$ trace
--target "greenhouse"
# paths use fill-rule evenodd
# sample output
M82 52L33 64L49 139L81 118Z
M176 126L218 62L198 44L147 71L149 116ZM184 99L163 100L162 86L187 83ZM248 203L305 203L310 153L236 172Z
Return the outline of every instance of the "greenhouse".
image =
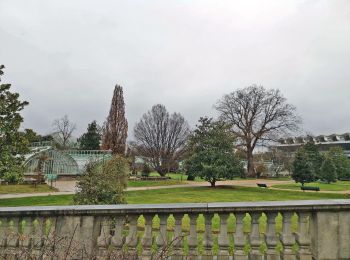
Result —
M36 143L31 146L31 152L25 156L25 160L24 164L25 170L25 175L34 175L37 173L39 161L41 160L43 164L43 173L46 175L51 174L56 175L59 177L69 176L72 177L76 176L82 173L86 164L91 160L98 161L105 160L111 156L111 151L95 150L60 150L56 149L53 145L48 142L40 144Z

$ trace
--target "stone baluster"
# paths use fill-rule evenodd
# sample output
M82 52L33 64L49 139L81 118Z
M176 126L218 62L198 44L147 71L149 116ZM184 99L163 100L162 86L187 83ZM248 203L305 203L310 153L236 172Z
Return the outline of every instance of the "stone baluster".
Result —
M173 247L173 255L171 259L174 260L178 260L182 259L183 253L183 242L182 225L182 221L183 215L181 214L174 214L175 224L174 228Z
M82 216L78 218L77 218L75 223L75 227L77 227L77 236L75 236L75 239L80 241L79 250L75 250L80 252L76 257L79 258L84 258L82 259L89 257L89 254L93 253L94 244L93 241L93 233L95 220L94 216Z
M218 239L219 249L219 259L225 260L229 258L229 253L228 251L229 247L229 243L227 225L227 220L229 216L229 214L227 213L223 213L221 214L220 215L220 231Z
M128 254L130 259L136 258L137 252L136 248L137 246L138 241L137 240L137 225L138 215L130 214L129 216L128 214L129 224L129 232L126 238L126 244L128 247Z
M98 255L99 259L104 259L104 257L106 257L108 252L107 251L110 244L111 236L111 226L110 217L102 217L101 219L100 226L101 226L100 230L100 234L98 238L97 239Z
M278 214L277 212L269 212L265 214L267 215L267 227L265 235L265 240L267 247L267 249L265 255L266 260L277 260L281 259L279 254L276 250L278 239L276 232L276 218Z
M244 213L237 213L235 214L236 220L236 227L234 237L234 259L237 260L246 260L249 258L248 257L244 252L244 248L246 241L246 237L244 233L243 226L243 219L245 215Z
M125 217L122 215L117 215L115 218L115 222L114 233L113 237L111 239L111 243L115 248L119 253L120 251L121 253L124 242L123 230L124 230Z
M203 243L204 245L204 253L202 257L202 260L209 260L213 258L212 253L213 242L212 233L212 222L213 214L206 214L204 215L205 219L205 226Z
M193 258L191 258L189 259L194 259L194 257L198 255L197 248L198 242L196 226L197 214L190 213L189 215L190 221L190 227L188 239L189 252L188 255Z
M0 218L0 251L2 251L1 247L2 248L5 248L6 246L8 231L8 219L6 218Z
M48 251L49 254L53 252L50 250L57 250L56 243L57 237L58 239L56 232L56 217L46 218L46 223L44 228L45 238L43 242L44 246ZM47 256L44 256L45 260L46 259L45 257ZM47 224L47 228L46 230L46 226Z
M251 246L251 250L249 254L249 259L254 260L259 260L263 259L263 255L261 253L259 249L260 249L261 242L259 228L259 219L261 215L261 213L257 213L255 212L250 214L251 216L252 221L251 224L251 231L249 237L250 244Z
M23 229L22 238L20 242L20 246L25 248L29 248L31 246L33 229L33 221L31 217L25 217L21 220L25 222L22 223L23 227Z
M19 222L19 218L15 217L17 218L12 218L10 222L9 223L9 235L7 241L7 247L11 248L13 249L17 247L19 243Z
M312 256L310 248L311 247L310 228L310 226L309 221L311 213L302 212L300 214L299 212L298 225L298 231L296 235L296 239L299 245L299 249L297 255L297 259L300 260L312 260Z
M168 215L161 214L157 215L159 216L160 222L159 233L157 237L156 243L158 248L158 257L162 259L165 257L166 252L167 248L166 248L168 243L167 242L167 221Z
M283 246L282 259L285 260L296 260L296 256L292 248L295 243L295 238L293 232L292 234L291 225L291 220L293 213L291 212L285 212L281 215L283 215L282 229L281 240Z
M142 257L143 260L148 260L152 259L152 250L151 252L152 246L152 222L153 216L151 215L144 215L145 220L145 224L144 233L142 240L142 244L143 248Z

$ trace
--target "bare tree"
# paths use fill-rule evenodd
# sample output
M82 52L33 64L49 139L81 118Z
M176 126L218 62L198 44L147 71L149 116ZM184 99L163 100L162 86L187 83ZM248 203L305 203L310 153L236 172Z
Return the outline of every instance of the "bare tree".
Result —
M236 135L238 148L242 149L246 154L248 165L248 176L255 176L253 161L253 153L254 149L259 143L261 144L265 141L276 141L278 136L285 135L298 129L301 122L300 118L296 114L296 108L292 105L287 103L279 90L272 89L268 90L261 86L253 85L242 89L240 89L224 96L215 106L216 110L220 113L220 119L230 124L233 133Z
M153 106L151 110L144 114L141 119L136 125L134 129L134 134L136 141L137 150L140 155L148 158L153 168L162 176L164 176L172 164L180 159L184 153L184 148L190 132L188 123L181 114L177 113L169 114L164 105L158 104Z
M68 146L70 138L71 140L72 134L76 129L76 125L70 121L67 115L64 115L62 118L54 120L53 124L54 130L57 135L56 141L61 145L63 149L66 149Z
M112 153L115 154L125 155L126 149L126 143L128 127L128 123L125 117L125 105L123 95L123 90L121 86L117 85L115 87L112 101L109 114L104 124L103 128L102 149L108 150L112 150Z

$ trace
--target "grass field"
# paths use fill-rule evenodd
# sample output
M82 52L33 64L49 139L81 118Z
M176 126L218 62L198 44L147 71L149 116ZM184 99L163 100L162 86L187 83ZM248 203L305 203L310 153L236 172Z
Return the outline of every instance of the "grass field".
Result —
M131 191L126 193L128 204L158 203L200 202L225 202L248 201L253 201L294 200L326 199L332 199L349 198L349 196L341 194L319 193L307 193L291 191L286 191L245 187L231 186L219 186L215 188L205 187L197 187L175 188L153 190ZM48 195L50 196L39 197L41 196L23 198L3 199L0 200L0 206L18 206L51 205L71 205L72 201L73 195ZM218 234L220 226L220 219L219 215L215 214L212 220L213 238L214 240L213 251L217 253L218 247ZM197 220L197 225L199 244L198 249L201 253L203 249L203 235L205 227L204 222L204 216L200 214ZM235 231L235 217L231 213L228 219L228 232L231 233ZM259 231L263 234L266 230L266 215L262 214L259 220ZM143 234L145 220L141 215L138 220L138 236L141 238ZM247 214L244 219L244 228L245 232L249 232L251 225L251 217ZM182 222L182 229L185 233L189 231L189 217L185 215ZM159 227L159 219L156 215L153 220L153 236L157 235ZM281 233L282 227L282 216L279 214L276 219L276 231ZM167 227L169 231L173 230L175 221L172 215L170 215L167 222ZM294 215L292 221L292 228L295 233L297 227L297 216ZM233 243L232 236L230 236L230 252L232 255L233 249ZM260 248L261 252L266 251L266 246L263 242ZM282 247L281 243L277 243L276 250L280 251ZM186 237L184 243L186 252L188 245ZM245 252L249 252L249 245L246 243ZM296 243L293 248L297 249Z
M349 198L349 196L342 194L316 193L307 192L305 193L301 192L274 190L233 186L218 186L217 188L203 187L197 187L175 188L151 190L133 191L127 192L127 202L130 204L143 204L176 203L215 202L228 202L251 201L265 201L288 200L301 200L324 199L334 199ZM22 198L0 199L0 206L23 206L46 205L71 205L73 195L48 195L50 196L38 197L40 196L32 197Z
M183 173L167 173L166 176L170 177L172 180L187 181L187 175L186 175ZM155 172L150 173L150 177L151 176L157 177L160 176L159 173ZM196 177L194 181L199 181L201 182L206 181L198 177Z
M174 185L187 184L185 183L187 182L174 179L174 180L172 179L168 180L153 180L155 181L149 180L142 180L128 181L128 187L143 187L162 186L169 186Z
M57 189L55 188L51 188L49 185L45 184L41 184L36 186L29 184L17 184L13 185L9 184L11 185L0 185L0 194L17 193L33 193L48 192L57 191Z
M304 186L315 186L320 187L320 190L323 191L341 191L350 190L350 181L338 181L335 183L331 183L329 184L316 182L310 183L305 184ZM300 190L301 184L297 183L293 183L289 184L285 184L277 185L273 185L273 187L278 188L285 189Z

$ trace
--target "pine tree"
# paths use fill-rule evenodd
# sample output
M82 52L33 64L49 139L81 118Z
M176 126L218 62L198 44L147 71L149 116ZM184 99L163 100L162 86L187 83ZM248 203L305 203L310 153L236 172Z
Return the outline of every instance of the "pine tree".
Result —
M319 151L317 147L314 143L308 142L303 147L303 149L306 154L307 159L308 161L311 165L313 169L315 176L319 176L320 174L321 167L323 158Z
M98 126L95 120L89 124L87 130L87 132L82 135L79 139L80 145L80 149L85 150L99 150L101 137L98 130Z
M331 157L326 155L324 158L320 171L320 175L319 176L321 180L327 182L327 183L336 182L336 168Z
M112 150L112 153L115 154L125 155L126 149L126 143L128 127L128 123L125 117L125 105L123 95L123 90L121 86L115 85L114 93L111 105L109 114L103 128L102 149L108 150Z
M302 186L306 183L314 181L316 178L315 170L311 161L309 160L308 155L304 148L302 146L297 152L295 156L295 158L292 164L292 177L295 182L298 182L302 184Z

